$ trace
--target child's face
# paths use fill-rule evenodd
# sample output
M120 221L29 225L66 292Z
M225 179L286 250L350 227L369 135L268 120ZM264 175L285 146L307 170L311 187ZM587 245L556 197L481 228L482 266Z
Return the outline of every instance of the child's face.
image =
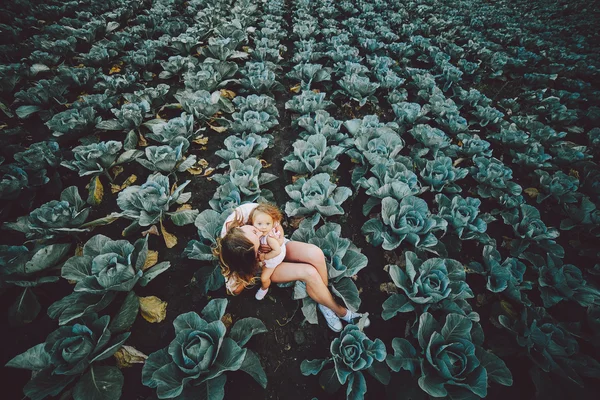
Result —
M257 212L254 216L253 221L253 226L258 229L263 233L267 233L271 231L273 227L273 221L271 217L267 214L261 212Z

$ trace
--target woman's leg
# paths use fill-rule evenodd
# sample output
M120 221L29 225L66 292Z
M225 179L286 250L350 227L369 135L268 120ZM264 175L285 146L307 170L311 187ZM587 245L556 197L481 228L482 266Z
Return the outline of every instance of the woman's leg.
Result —
M277 283L284 283L298 280L303 281L306 285L308 295L316 302L325 306L331 309L340 317L346 315L347 309L336 302L326 285L323 282L322 278L316 268L312 264L300 263L284 262L276 267L271 277L271 281ZM287 250L289 255L289 247ZM286 246L290 244L289 242Z
M296 263L304 263L312 265L316 269L326 287L328 284L328 280L327 267L323 251L315 245L307 243L294 241L291 241L286 244L286 254L285 261Z

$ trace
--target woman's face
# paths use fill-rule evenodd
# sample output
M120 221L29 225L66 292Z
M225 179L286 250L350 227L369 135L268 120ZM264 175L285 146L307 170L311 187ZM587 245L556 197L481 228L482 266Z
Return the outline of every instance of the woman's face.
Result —
M262 234L258 229L251 225L245 225L238 228L243 231L246 238L252 242L255 248L255 250L257 253L259 248L260 244L259 238L263 235Z

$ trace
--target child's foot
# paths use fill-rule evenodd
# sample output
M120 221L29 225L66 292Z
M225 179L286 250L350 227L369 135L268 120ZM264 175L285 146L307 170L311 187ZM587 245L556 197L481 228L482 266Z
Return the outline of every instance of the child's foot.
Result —
M269 289L268 288L266 289L258 288L260 289L256 292L255 297L258 300L263 300L266 295Z

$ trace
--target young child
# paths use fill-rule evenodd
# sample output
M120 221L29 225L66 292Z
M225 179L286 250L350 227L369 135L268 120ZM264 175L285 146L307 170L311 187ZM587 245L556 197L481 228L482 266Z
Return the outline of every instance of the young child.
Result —
M260 279L261 279L261 287L257 292L255 296L256 300L262 300L267 293L271 283L270 277L278 265L284 260L286 253L284 240L277 228L280 224L282 218L282 214L277 207L269 204L259 204L250 214L248 222L260 231L263 235L260 239L261 245L268 245L272 250L267 253L260 253L260 260L264 261Z

